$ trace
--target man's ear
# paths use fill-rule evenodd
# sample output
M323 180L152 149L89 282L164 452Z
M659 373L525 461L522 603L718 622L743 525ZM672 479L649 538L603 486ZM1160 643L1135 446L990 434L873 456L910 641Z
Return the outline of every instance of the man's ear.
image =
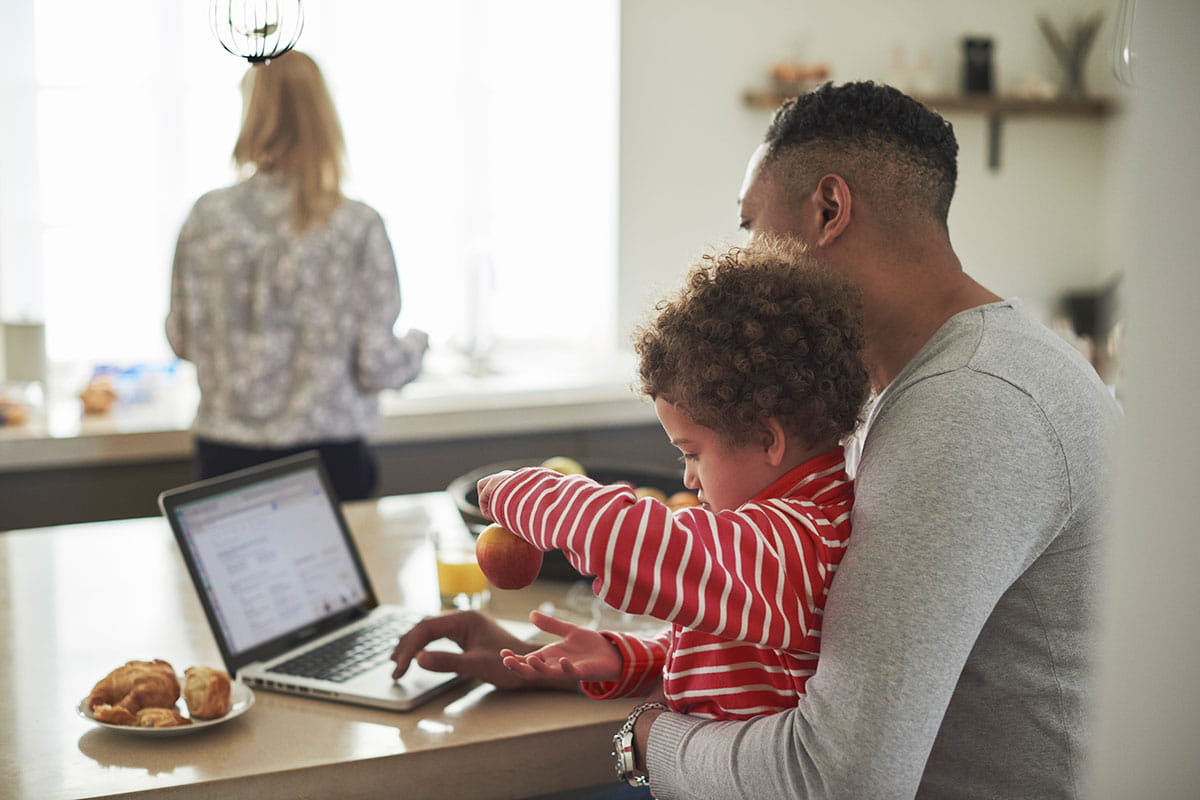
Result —
M820 179L813 194L814 205L820 217L817 235L812 242L817 246L824 247L831 245L843 233L850 223L852 208L852 196L849 186L841 176L829 173Z
M783 462L786 449L786 441L783 428L776 418L768 418L762 422L762 427L760 431L760 441L763 447L764 456L771 467L779 467Z

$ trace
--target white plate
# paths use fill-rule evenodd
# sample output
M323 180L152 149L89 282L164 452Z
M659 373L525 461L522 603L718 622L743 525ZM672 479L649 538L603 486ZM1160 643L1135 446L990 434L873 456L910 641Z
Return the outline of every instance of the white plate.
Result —
M192 724L160 728L110 724L96 720L87 704L87 697L83 698L77 706L78 714L101 727L132 734L155 737L174 736L188 734L235 719L251 708L256 700L250 688L235 680L231 687L231 709L224 717L208 720L193 719ZM178 709L186 718L187 712L185 703L181 700L177 704Z

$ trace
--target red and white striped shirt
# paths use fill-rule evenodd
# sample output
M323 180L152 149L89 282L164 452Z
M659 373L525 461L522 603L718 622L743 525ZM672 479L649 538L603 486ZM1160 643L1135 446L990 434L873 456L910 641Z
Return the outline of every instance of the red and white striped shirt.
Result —
M795 468L740 508L715 513L696 506L674 513L658 500L636 497L632 486L603 486L583 476L567 476L542 468L521 469L497 486L489 502L495 521L544 550L559 548L580 573L594 576L595 595L619 610L672 622L671 629L652 639L617 633L605 633L623 654L623 673L617 681L583 684L588 695L601 698L640 694L661 676L671 709L714 719L742 719L794 707L816 665L826 591L849 539L853 486L845 470L842 450L838 447Z

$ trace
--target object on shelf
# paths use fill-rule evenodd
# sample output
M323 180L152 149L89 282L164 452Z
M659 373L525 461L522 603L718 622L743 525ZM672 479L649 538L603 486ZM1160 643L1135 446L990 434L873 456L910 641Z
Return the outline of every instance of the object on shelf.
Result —
M140 363L127 366L111 364L102 364L94 366L88 385L101 380L106 380L115 393L114 402L124 406L154 402L162 391L173 383L179 363L178 358L167 362Z
M811 90L829 78L830 71L827 65L822 63L803 63L792 61L780 61L773 64L770 71L770 78L775 91L788 96L795 96Z
M1067 99L1081 99L1086 96L1085 75L1085 64L1087 56L1095 40L1097 32L1103 20L1103 10L1098 10L1088 16L1074 19L1067 25L1064 32L1060 32L1045 15L1039 15L1037 22L1063 72L1059 95Z
M1023 76L1016 81L1012 87L1011 96L1016 99L1048 101L1056 98L1058 90L1057 86L1044 76L1030 73Z
M993 73L992 66L993 42L990 37L968 36L963 39L963 92L969 95L989 95L993 93Z
M29 418L29 408L25 404L5 398L0 397L0 427L6 427L10 426L14 427L21 426L27 423Z
M929 95L937 93L938 84L932 55L927 51L919 50L911 62L906 47L902 44L893 45L891 64L885 83L910 95Z
M905 93L911 93L913 89L910 74L906 49L903 44L894 44L892 50L891 62L885 83Z
M93 378L78 395L81 402L84 414L91 415L105 414L117 400L118 395L111 378L106 375L102 375Z
M26 425L43 411L43 392L41 383L29 381L9 381L0 383L0 427L17 427Z

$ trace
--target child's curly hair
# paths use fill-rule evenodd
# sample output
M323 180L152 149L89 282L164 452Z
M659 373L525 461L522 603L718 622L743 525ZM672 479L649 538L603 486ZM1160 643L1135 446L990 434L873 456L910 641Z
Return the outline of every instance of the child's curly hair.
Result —
M869 381L862 359L863 339L860 301L855 289L798 247L766 242L705 256L694 265L681 292L658 303L656 318L636 332L634 346L640 357L641 390L652 398L662 398L684 409L695 422L718 432L724 440L736 446L750 442L764 419L776 418L787 433L799 436L809 447L836 441L855 430L869 393Z

